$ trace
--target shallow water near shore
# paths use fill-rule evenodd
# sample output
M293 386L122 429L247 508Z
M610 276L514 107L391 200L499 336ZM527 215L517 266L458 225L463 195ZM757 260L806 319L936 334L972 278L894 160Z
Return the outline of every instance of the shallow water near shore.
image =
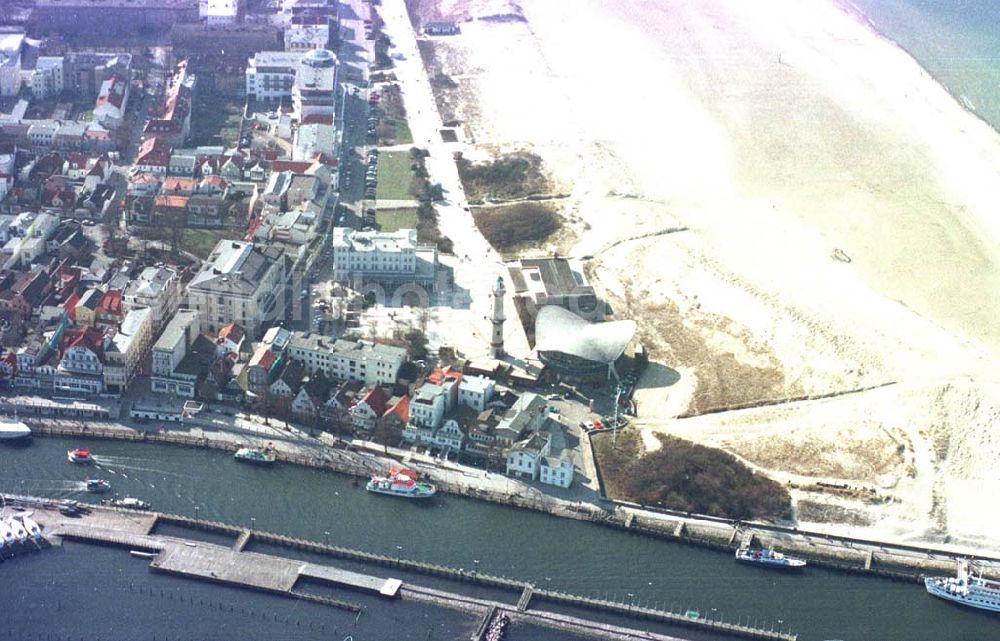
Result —
M989 0L968 0L960 2L953 0L843 0L865 15L879 32L905 49L967 109L975 113L1000 132L1000 33L996 30L1000 21L1000 3Z
M827 639L929 641L1000 639L1000 618L933 600L918 584L889 582L811 568L797 577L736 564L728 554L660 541L590 524L445 495L427 505L374 495L354 486L350 477L280 464L272 468L242 465L223 452L124 442L38 438L28 448L0 448L0 491L96 501L100 496L61 489L62 484L90 477L110 478L115 492L152 502L154 509L249 526L319 541L527 580L545 588L683 610L689 608L733 621L738 619L798 632L803 641ZM123 553L90 546L72 546L65 551L50 550L0 565L7 585L30 586L36 600L14 618L39 633L65 634L65 626L56 618L39 615L53 604L86 601L89 593L119 582L117 567L138 562ZM120 602L131 609L129 623L152 631L161 619L161 601L128 597L123 591ZM87 468L66 462L68 448L89 445L99 460L112 461ZM78 624L86 638L124 638L105 633L101 621L82 619ZM459 624L455 630L430 637L445 639L468 637ZM210 596L215 588L183 581L189 590ZM227 592L226 598L242 604L240 591ZM141 563L135 580L143 581L148 572ZM246 594L247 604L262 595Z

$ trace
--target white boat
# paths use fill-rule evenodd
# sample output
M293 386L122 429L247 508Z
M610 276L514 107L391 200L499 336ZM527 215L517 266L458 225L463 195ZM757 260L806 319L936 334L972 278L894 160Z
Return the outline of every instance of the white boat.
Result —
M27 542L29 535L27 530L20 521L12 518L9 518L5 521L12 531L15 539L19 542L23 543Z
M29 536L36 541L40 541L43 537L41 528L34 520L27 516L23 516L21 521Z
M101 504L106 506L139 510L148 510L152 507L149 503L133 497L123 497L125 498L106 499L102 500Z
M267 465L275 463L276 458L274 451L270 448L261 449L247 447L238 449L234 456L236 460Z
M957 577L928 577L924 579L926 589L931 595L967 606L994 612L1000 612L1000 582L990 580L975 576L967 572L960 572Z
M0 421L0 441L17 441L30 439L32 434L31 429L24 423L15 421L11 422L7 421Z
M4 520L0 520L0 547L13 545L16 540L12 530Z
M373 476L366 486L366 491L408 498L432 498L436 493L436 487L429 483L417 481L405 474L395 474L385 477Z
M735 557L738 562L750 563L770 567L782 569L801 569L807 565L806 560L786 556L779 552L774 551L773 548L754 549L748 548L740 548L735 552Z

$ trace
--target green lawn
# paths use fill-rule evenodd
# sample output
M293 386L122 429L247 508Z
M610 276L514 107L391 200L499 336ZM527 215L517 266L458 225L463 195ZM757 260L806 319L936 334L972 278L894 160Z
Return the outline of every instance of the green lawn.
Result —
M181 249L192 253L203 259L207 258L220 239L236 239L236 231L229 229L185 229L181 242Z
M378 182L376 194L378 200L412 200L413 196L409 192L414 177L411 167L411 159L408 151L400 151L398 152L383 152L379 155L378 166Z
M416 229L418 220L416 211L416 208L397 208L393 209L377 210L376 215L376 222L381 230L385 232L392 232L401 229Z

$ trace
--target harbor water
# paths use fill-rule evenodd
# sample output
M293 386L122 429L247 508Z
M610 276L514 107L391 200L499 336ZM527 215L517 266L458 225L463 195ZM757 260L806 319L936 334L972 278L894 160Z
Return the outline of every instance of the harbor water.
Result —
M29 446L0 448L0 491L90 501L101 498L83 491L85 477L110 479L114 492L150 501L156 510L209 519L366 550L526 580L550 589L678 610L696 609L703 615L794 631L805 641L829 639L904 641L1000 641L1000 616L968 609L932 598L917 583L901 583L810 568L800 574L787 574L735 563L729 554L668 542L591 524L445 495L425 503L366 493L351 477L281 464L268 468L237 463L225 452L124 442L38 438ZM103 588L116 587L115 603L128 604L128 624L152 631L167 609L160 602L120 589L122 568L128 567L128 580L154 588L166 580L180 591L210 597L220 588L149 574L143 563L120 552L91 546L73 545L0 565L6 584L36 595L8 613L6 623L57 637L66 628L49 610L52 603L78 606ZM288 601L276 607L276 597L226 590L226 599L244 607L291 609L332 629L345 613L316 614L315 606ZM446 639L468 638L468 620L441 615L445 627L415 638ZM66 450L89 445L98 463L92 467L67 463ZM329 634L310 636L270 635L250 624L257 638L334 638ZM106 625L118 619L114 615L77 619L79 625ZM94 628L83 632L84 638L124 638ZM395 638L378 630L353 637L357 640ZM203 628L190 630L189 638L197 638Z

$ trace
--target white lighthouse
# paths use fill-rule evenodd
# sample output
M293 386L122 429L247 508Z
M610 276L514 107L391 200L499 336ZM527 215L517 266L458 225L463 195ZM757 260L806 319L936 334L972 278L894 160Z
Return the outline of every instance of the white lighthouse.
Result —
M504 298L506 291L502 277L498 277L495 285L493 289L493 312L491 321L492 325L491 352L493 358L501 358L504 354L503 324L505 320L504 309Z

